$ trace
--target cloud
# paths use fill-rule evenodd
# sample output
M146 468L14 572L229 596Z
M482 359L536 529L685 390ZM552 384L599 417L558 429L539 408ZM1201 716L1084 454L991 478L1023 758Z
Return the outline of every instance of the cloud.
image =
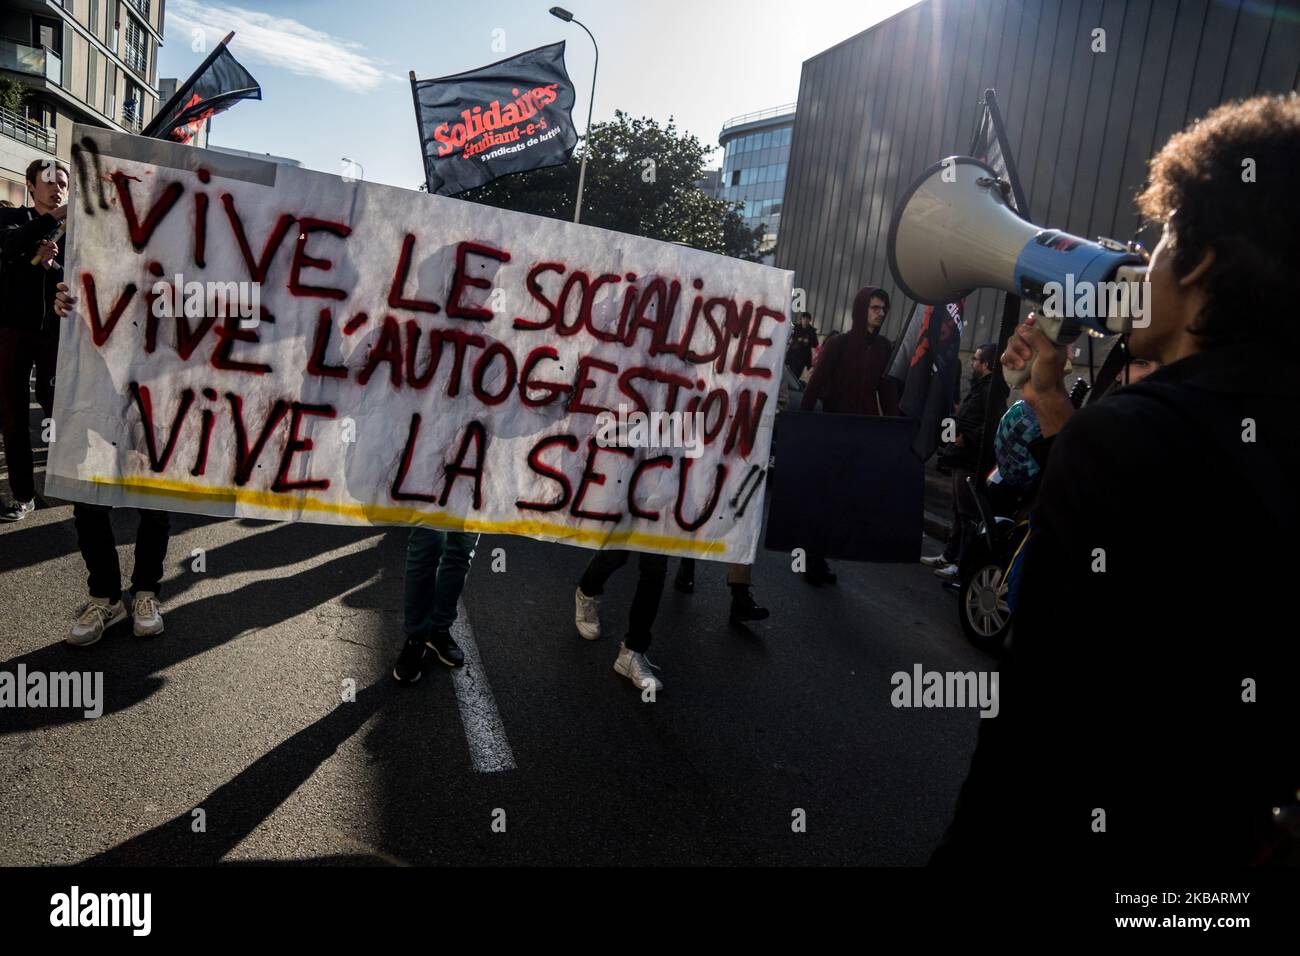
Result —
M202 34L205 42L204 49L210 49L232 30L237 34L230 47L242 62L264 64L282 68L301 76L318 77L355 92L368 92L387 80L400 78L381 69L379 63L365 54L363 45L338 38L293 19L221 4L206 4L193 0L173 0L167 6L167 39L174 43L185 43Z

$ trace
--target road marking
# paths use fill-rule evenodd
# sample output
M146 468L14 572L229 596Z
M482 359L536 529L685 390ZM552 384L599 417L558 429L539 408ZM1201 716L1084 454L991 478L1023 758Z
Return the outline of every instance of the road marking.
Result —
M478 650L463 601L458 601L458 617L451 627L452 636L465 654L465 667L453 669L452 676L458 705L474 769L479 772L489 773L514 769L516 765L504 729Z

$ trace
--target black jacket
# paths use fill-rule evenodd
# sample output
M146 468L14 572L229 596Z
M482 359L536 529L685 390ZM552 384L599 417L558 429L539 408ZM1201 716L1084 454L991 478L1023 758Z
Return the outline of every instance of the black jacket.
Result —
M787 365L798 375L812 363L812 355L818 344L818 336L816 331L811 325L806 328L797 325L792 331L786 359Z
M32 207L0 210L0 326L24 328L32 330L58 328L53 309L56 286L62 279L63 245L61 241L56 268L47 270L41 265L32 266L31 261L41 241L50 237L57 230L58 222L50 215L37 215Z
M972 383L966 395L960 402L956 416L957 433L964 439L962 445L951 444L945 447L941 455L942 462L945 466L972 469L976 467L982 438L989 393L993 378L992 374L987 374Z
M1296 850L1273 823L1271 808L1294 803L1300 780L1300 662L1294 583L1300 500L1300 363L1274 349L1242 346L1207 351L1176 362L1076 413L1055 440L1034 511L1016 596L1014 630L1001 671L999 716L979 721L979 743L947 838L934 863L989 864L1215 866L1270 862Z

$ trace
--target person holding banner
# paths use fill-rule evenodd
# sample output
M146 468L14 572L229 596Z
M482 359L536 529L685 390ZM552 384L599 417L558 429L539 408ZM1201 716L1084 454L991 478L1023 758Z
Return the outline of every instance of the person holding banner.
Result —
M895 416L899 414L896 385L885 374L892 350L889 340L878 333L889 311L889 295L879 287L867 286L859 290L853 303L851 329L844 334L827 338L802 398L801 411L815 411L820 400L823 411L831 413ZM837 579L823 556L809 553L805 579L815 586L835 583Z
M405 568L404 599L404 630L407 637L392 674L399 683L415 683L420 679L426 650L432 650L445 666L456 668L464 666L464 654L452 637L450 629L457 616L457 607L479 538L478 533L452 532L416 526L409 535Z
M653 672L653 666L645 656L652 639L651 631L657 614L667 572L667 555L643 552L638 555L638 581L629 613L628 631L614 664L614 670L643 690L659 691L664 686ZM599 612L604 586L610 576L630 560L631 552L620 550L599 550L592 556L575 592L575 624L580 636L587 640L597 640L601 635Z
M729 618L731 622L740 624L767 619L770 615L769 609L757 603L751 593L753 564L726 563L726 580L731 596ZM692 557L683 557L679 562L674 581L674 588L682 594L694 594L696 561ZM783 374L778 389L776 408L779 415L789 407L789 378ZM787 362L786 372L793 373L793 366ZM803 317L811 319L809 313L803 313Z
M33 205L5 211L0 223L4 230L0 254L0 412L12 499L0 512L0 520L18 521L36 509L34 471L29 419L29 379L34 367L36 374L36 397L45 418L51 418L58 347L58 324L53 315L55 288L62 275L62 250L57 241L67 214L68 166L53 159L37 159L27 166L26 178Z
M169 541L170 515L165 511L140 509L132 576L130 609L122 600L121 573L109 506L75 502L73 509L79 547L88 572L89 600L74 623L65 642L73 646L84 647L97 643L108 630L131 615L134 634L139 637L158 636L164 629L159 600L165 559ZM61 281L56 288L54 311L62 319L72 311L78 301Z

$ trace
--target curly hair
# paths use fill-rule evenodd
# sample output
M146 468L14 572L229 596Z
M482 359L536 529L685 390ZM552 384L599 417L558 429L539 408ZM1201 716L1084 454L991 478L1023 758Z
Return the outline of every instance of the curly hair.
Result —
M1206 348L1265 339L1281 346L1300 346L1300 328L1286 307L1300 299L1300 95L1293 93L1225 103L1171 138L1150 162L1148 187L1136 198L1139 211L1147 222L1170 224L1174 273L1186 276L1211 249L1215 259L1203 284L1208 301L1191 328Z

